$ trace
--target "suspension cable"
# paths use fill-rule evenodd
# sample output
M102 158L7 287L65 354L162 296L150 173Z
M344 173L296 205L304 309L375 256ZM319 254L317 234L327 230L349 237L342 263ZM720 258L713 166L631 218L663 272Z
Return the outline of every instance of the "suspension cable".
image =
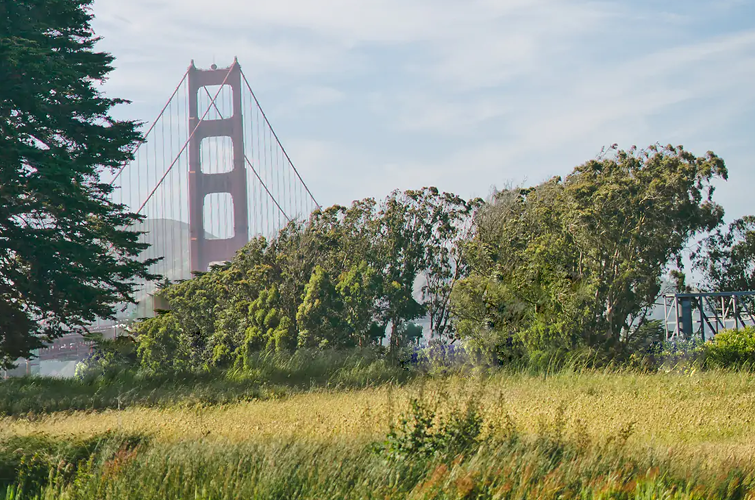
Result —
M307 192L318 208L322 208L321 207L313 195L296 168L287 152L278 137L266 115L250 85L242 69L241 71L241 75L245 83L264 119L279 146L284 154L290 165L305 188Z
M267 193L281 213L287 220L289 222L291 222L291 218L285 212L278 202L254 168L252 164L249 160L245 154L244 157L246 162L261 184Z
M145 142L157 123L162 117L164 113L178 92L180 88L188 76L188 69L183 77L166 103L146 133L137 144L132 153L134 156L139 149ZM127 160L121 167L114 178L110 181L111 187L119 177L123 171L129 164Z
M202 117L198 122L176 157L163 175L160 180L152 191L136 212L137 215L141 212L160 186L179 159L187 147L194 136L200 125L204 120L218 96L219 96L231 73L234 67L235 66L231 66L223 81L212 99L211 103L205 111Z

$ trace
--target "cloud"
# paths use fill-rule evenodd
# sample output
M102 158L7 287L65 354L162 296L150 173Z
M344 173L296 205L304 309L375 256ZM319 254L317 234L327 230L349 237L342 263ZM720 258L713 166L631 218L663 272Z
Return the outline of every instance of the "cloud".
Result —
M662 50L629 60L563 74L560 80L536 94L518 90L517 97L505 96L497 97L471 95L451 107L427 94L420 98L401 98L409 102L397 123L398 130L421 130L432 133L451 133L456 129L461 136L465 128L477 132L482 128L499 126L511 135L500 133L501 153L525 164L528 156L554 158L541 165L533 165L529 170L545 175L565 150L579 151L583 160L592 157L602 146L618 142L627 146L637 143L642 146L657 141L676 140L680 142L697 141L714 127L724 127L746 102L752 107L753 98L748 89L755 87L755 30ZM565 163L561 169L569 169L573 163ZM502 118L491 125L491 118ZM488 161L492 172L495 164Z
M290 98L284 103L275 109L279 118L283 118L292 116L308 108L319 108L328 107L340 103L346 98L346 94L342 91L332 87L313 85L308 85L293 89Z
M734 176L753 167L748 158L755 127L749 119L755 110L755 23L747 20L745 2L696 0L664 4L570 0L305 0L216 0L210 5L200 0L96 0L97 33L106 36L101 46L117 55L117 68L106 91L135 100L135 105L121 112L144 119L155 115L193 58L200 67L228 64L237 56L294 161L322 203L345 203L362 196L382 196L395 187L407 188L431 184L466 195L486 196L491 185L510 180L540 182L594 156L604 144L645 145L658 141L681 143L694 151L712 149L725 156ZM734 204L734 211L747 211L743 183L720 189Z
M489 120L503 116L512 109L507 96L482 96L471 100L466 96L459 97L454 95L429 91L423 93L413 91L393 96L381 92L372 94L368 97L371 110L386 120L392 121L392 127L401 132L418 132L445 135L467 136L476 134L480 125Z
M612 143L609 134L614 134L616 139L643 136L654 128L649 124L654 115L678 104L690 102L689 112L704 121L707 109L698 102L706 98L716 98L716 107L733 102L755 85L755 31L735 34L717 39L663 50L603 69L565 78L558 95L554 90L539 109L524 115L524 121L520 122L518 144L523 147L536 147L545 138L552 147L559 147L572 141L592 137L603 137L606 145Z

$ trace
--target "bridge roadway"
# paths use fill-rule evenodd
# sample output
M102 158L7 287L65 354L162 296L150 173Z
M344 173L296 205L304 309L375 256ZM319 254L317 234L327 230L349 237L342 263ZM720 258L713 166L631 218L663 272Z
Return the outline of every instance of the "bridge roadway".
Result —
M43 361L76 361L84 359L92 350L93 342L86 339L81 334L69 334L56 339L48 346L37 351L37 357L34 361L38 362ZM108 326L98 326L89 330L94 333L102 333L104 338L111 339L115 337L118 329L122 325L112 325Z
M73 361L80 360L86 357L91 351L93 343L87 340L82 336L78 334L70 334L54 340L50 345L37 351L37 361L49 361L53 360L62 361Z

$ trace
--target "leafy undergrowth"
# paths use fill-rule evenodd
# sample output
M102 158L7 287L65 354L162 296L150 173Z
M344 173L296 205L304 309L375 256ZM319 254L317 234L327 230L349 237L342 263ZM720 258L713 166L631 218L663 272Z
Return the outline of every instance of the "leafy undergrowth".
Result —
M112 371L99 376L80 379L60 379L35 377L11 379L0 382L0 416L27 416L61 411L119 409L134 406L153 407L196 404L213 405L256 400L276 399L291 393L314 388L361 388L389 382L404 382L414 376L411 372L393 364L376 354L363 351L341 352L315 352L300 351L292 355L259 354L253 359L249 370L217 370L160 376L143 374L130 370Z

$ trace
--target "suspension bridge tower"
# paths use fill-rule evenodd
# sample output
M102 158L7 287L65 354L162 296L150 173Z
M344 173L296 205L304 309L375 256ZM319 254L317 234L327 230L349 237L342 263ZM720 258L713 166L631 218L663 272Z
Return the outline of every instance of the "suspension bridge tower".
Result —
M115 172L109 182L112 187L111 201L145 218L142 222L130 227L147 248L139 257L142 261L157 259L149 271L171 282L192 278L192 273L208 271L212 263L229 261L250 239L259 237L274 238L282 228L293 221L306 219L319 205L280 141L239 63L236 59L228 68L199 69L192 62L173 92L134 150L132 159ZM88 328L111 338L128 327L131 321L155 314L158 284L153 282L141 282L134 298L138 305L124 305L114 319L98 319ZM78 360L89 352L89 342L76 332L59 339L38 353L42 361Z
M193 131L189 139L189 177L190 258L192 271L207 271L211 263L230 260L249 240L249 218L247 196L247 176L245 163L242 106L241 67L236 60L230 68L219 69L214 64L210 70L199 70L192 61L188 73L189 109L189 130ZM224 221L225 226L234 228L232 236L225 238L208 239L205 230L205 203L210 194L221 193L230 195L232 221ZM203 169L201 154L202 140L212 137L226 137L230 139L232 164L228 170L221 173L206 173ZM209 93L206 89L215 86L228 86L231 90L231 115L226 118L207 119L201 120L199 106L200 92Z
M132 160L122 166L110 182L113 187L113 202L127 206L133 212L145 217L144 221L133 228L148 247L140 259L160 259L149 271L172 282L191 278L193 273L209 271L211 264L228 261L254 237L274 238L283 227L294 220L305 220L319 205L280 141L238 61L234 59L230 67L199 69L193 61L134 151ZM142 296L153 295L157 285L145 282Z

